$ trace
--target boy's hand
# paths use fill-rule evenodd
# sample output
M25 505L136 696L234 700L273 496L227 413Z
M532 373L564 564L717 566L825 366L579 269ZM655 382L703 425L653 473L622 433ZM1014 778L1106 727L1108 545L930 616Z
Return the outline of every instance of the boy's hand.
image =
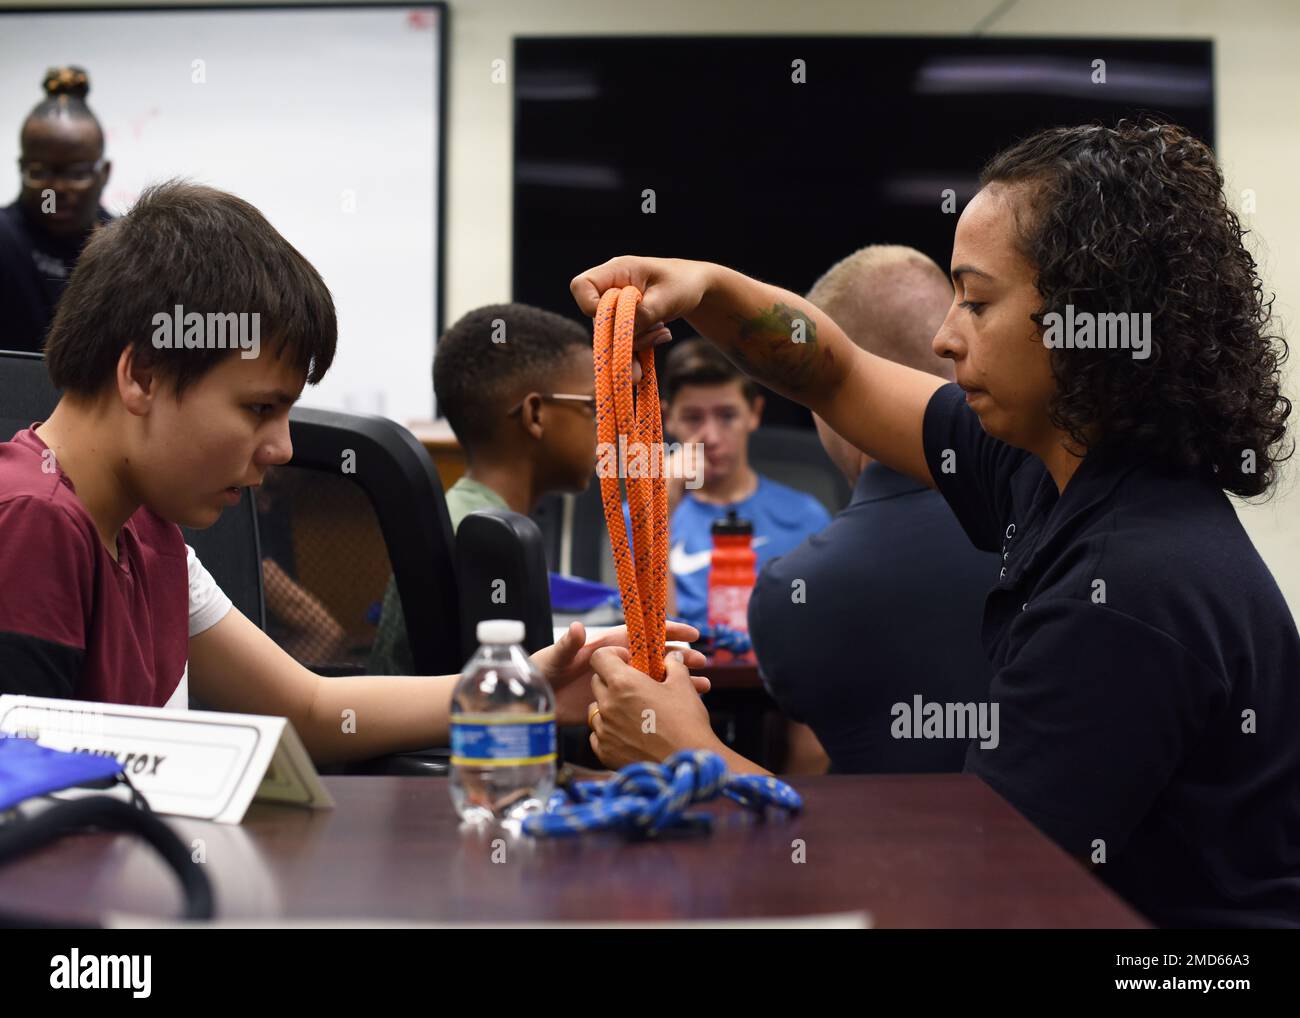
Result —
M596 701L592 706L590 744L603 764L615 770L635 761L660 762L675 751L686 749L708 749L717 751L721 744L711 727L707 710L685 664L671 653L665 658L666 678L661 684L629 665L626 650L615 647L601 650L591 658L596 673L592 685Z
M606 647L627 649L627 626L616 627L596 640L586 644L585 628L576 620L556 643L533 654L531 658L550 684L557 697L557 721L561 724L578 724L586 720L584 707L592 697L592 658L596 651ZM667 620L666 640L689 642L699 639L699 631L684 623ZM703 667L706 663L705 655L689 648L684 653L685 662L691 667ZM692 682L701 694L710 690L709 680L703 676L691 676Z
M571 294L584 314L594 318L601 296L611 288L632 285L642 292L642 300L637 308L635 350L658 344L672 339L665 323L687 316L699 306L709 288L713 266L706 262L633 256L619 256L577 275L570 283Z

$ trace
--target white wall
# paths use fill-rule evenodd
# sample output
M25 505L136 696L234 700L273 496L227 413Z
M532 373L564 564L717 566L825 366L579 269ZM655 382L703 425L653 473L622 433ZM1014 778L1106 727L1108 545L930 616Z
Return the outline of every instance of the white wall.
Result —
M249 200L318 269L334 297L340 340L333 367L321 384L306 391L303 403L333 409L383 413L401 420L431 416L433 401L428 366L434 346L436 201L433 187L410 187L410 181L434 180L438 159L436 18L409 19L403 8L252 11L84 12L75 18L44 13L12 15L0 40L0 126L0 167L13 168L20 151L17 127L41 96L40 81L51 63L83 65L90 72L90 102L106 133L106 151L114 167L101 201L114 214L126 210L147 184L177 176L217 186ZM18 181L0 171L0 200L11 201Z
M510 281L511 88L491 81L492 60L511 58L513 36L549 34L857 33L958 35L968 33L999 4L937 0L661 0L612 3L608 0L474 0L451 3L445 315L448 323L475 306L508 298ZM1020 0L992 23L990 34L1048 36L1192 37L1215 42L1218 151L1233 195L1248 187L1255 192L1257 212L1244 220L1256 231L1256 250L1268 287L1277 293L1275 310L1284 328L1293 320L1300 295L1300 191L1294 185L1295 167L1300 164L1300 57L1300 6L1284 0L1146 0L1139 4L1129 0ZM1271 503L1241 508L1241 516L1295 611L1300 608L1300 499L1294 494L1296 465ZM659 143L652 111L647 111L645 143ZM646 67L646 74L689 74L689 67ZM0 6L19 6L31 0L0 0ZM1294 432L1300 436L1300 414L1297 410ZM1294 372L1289 390L1295 396Z

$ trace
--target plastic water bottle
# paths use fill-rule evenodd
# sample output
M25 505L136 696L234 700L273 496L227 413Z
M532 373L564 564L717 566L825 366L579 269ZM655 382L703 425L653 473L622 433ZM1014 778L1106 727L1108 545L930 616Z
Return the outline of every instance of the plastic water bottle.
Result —
M715 519L711 526L713 546L707 596L707 620L710 625L725 625L739 632L747 632L747 608L755 583L757 557L752 547L753 525L751 521L738 517L734 508L728 510L726 516Z
M711 528L713 547L707 593L707 622L710 627L725 627L738 634L748 634L747 609L755 583L757 556L752 547L753 523L739 517L732 507L724 518L715 519ZM714 661L753 660L752 651L738 655L726 646L717 646L713 654Z
M480 620L475 631L480 647L466 665L452 695L450 711L451 747L450 788L454 808L463 820L476 822L519 818L542 809L554 788L556 772L555 698L548 683L521 647L526 628L520 620Z

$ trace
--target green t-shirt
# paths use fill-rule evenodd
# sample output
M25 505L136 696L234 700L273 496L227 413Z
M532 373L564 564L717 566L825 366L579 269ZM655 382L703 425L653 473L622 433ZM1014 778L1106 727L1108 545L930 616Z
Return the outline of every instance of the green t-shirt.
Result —
M485 485L466 476L462 476L447 492L445 498L454 534L462 519L471 512L491 508L509 509L507 503L496 491Z
M368 661L368 669L371 674L390 675L414 674L414 664L407 634L402 607L394 578L390 578L384 596L376 636ZM445 498L454 534L464 516L475 511L488 508L509 508L505 500L491 488L464 475L446 493Z

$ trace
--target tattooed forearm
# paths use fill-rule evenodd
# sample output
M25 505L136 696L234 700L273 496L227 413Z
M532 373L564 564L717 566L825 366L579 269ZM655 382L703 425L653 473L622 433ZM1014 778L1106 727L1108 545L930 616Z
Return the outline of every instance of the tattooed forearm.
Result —
M775 303L772 308L747 319L739 317L741 338L747 340L755 338L778 338L789 341L816 344L816 324L808 317L783 303Z
M752 317L734 316L737 326L736 341L725 345L726 354L749 376L779 391L786 391L794 395L808 392L818 385L826 364L824 352L818 347L816 322L809 315L780 302Z

